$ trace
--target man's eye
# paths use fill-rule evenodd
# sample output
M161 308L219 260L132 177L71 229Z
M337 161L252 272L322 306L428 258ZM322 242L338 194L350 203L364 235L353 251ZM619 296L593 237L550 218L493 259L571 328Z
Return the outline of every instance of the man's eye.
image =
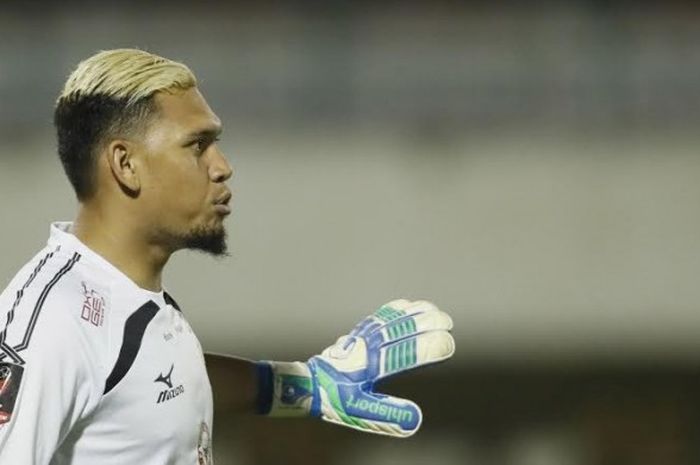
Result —
M198 139L192 143L192 146L195 150L196 151L201 153L205 151L210 145L219 141L219 138L215 138L211 139L207 138L200 138L202 139Z

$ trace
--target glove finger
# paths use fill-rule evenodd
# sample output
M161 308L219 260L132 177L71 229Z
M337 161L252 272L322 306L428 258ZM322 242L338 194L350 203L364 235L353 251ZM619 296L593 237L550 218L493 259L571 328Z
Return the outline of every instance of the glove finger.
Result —
M337 385L335 390L321 390L322 406L321 417L327 421L366 432L387 435L395 437L408 437L415 433L419 428L422 422L422 413L418 405L411 401L395 397L365 392L356 385Z
M443 329L448 330L452 329L452 321L448 314L438 309L433 303L423 300L412 302L405 299L399 299L383 305L374 313L360 322L348 336L366 338L370 346L375 346L384 342L394 340L414 334L427 331Z
M406 315L403 309L409 307L412 303L411 301L404 299L397 299L383 305L371 315L359 322L355 327L350 334L352 336L358 336L362 337L374 331L380 326L387 322L401 317Z
M403 310L412 305L413 303L412 301L405 299L396 299L382 305L382 307L388 307L397 310Z
M425 332L389 343L380 348L378 362L374 369L372 374L377 380L397 373L407 371L422 366L442 361L452 356L455 350L455 344L454 339L448 331L439 330Z
M401 309L385 306L380 307L375 313L368 318L380 323L382 324L378 327L374 326L375 330L393 322L411 316L423 314L445 313L438 309L433 303L426 301L415 301L406 306Z
M375 329L375 332L380 331L382 335L382 341L394 341L414 334L438 330L451 330L453 326L452 318L446 313L436 309L433 311L424 311L406 316L393 321Z
M321 353L321 357L331 364L337 369L348 374L366 369L368 364L368 351L364 339L358 338L348 338L346 344L344 340L342 344L330 346Z
M407 313L413 313L419 311L427 311L425 312L434 311L439 311L438 307L433 303L429 301L423 300L417 300L410 303L407 307L403 308Z
M423 300L414 301L412 302L405 299L397 299L381 306L372 316L379 320L379 321L388 322L406 315L420 312L439 311L436 305L431 302Z

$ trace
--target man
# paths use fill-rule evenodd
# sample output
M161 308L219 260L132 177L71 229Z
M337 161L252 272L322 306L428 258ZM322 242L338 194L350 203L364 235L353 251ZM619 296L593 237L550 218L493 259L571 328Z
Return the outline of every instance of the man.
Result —
M186 66L140 50L123 49L101 52L80 63L67 81L54 109L60 159L80 203L75 223L53 223L47 246L20 270L0 297L0 464L211 464L212 382L218 407L228 412L254 411L273 416L310 415L365 431L401 437L415 433L423 415L415 403L372 392L373 382L381 378L450 357L454 351L450 317L427 302L392 301L361 322L350 334L307 362L257 362L215 355L205 355L175 300L162 287L162 272L171 255L179 249L199 249L216 255L226 253L224 219L230 212L230 192L226 184L234 172L216 144L222 125L197 89L195 77Z

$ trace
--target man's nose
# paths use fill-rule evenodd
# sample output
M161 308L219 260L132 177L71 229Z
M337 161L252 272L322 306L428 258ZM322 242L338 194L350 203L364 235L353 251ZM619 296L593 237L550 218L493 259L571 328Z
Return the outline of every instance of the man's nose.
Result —
M210 178L215 182L224 182L232 177L234 170L224 154L216 147L212 147L214 150L212 161L209 170Z

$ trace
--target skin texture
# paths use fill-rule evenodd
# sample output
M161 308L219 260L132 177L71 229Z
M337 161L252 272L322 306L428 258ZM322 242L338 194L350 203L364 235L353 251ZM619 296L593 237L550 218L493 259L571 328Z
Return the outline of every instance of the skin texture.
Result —
M198 248L217 255L225 252L225 236L224 219L230 212L228 205L231 195L226 183L233 175L233 169L216 144L216 140L221 131L221 123L196 87L171 93L159 92L153 97L158 111L145 125L128 136L106 140L97 155L96 168L97 189L94 196L80 204L73 232L83 243L106 259L142 288L157 292L161 290L162 272L170 257L177 249ZM207 354L206 359L217 410L252 411L256 388L254 365L250 361L231 357L220 357Z

